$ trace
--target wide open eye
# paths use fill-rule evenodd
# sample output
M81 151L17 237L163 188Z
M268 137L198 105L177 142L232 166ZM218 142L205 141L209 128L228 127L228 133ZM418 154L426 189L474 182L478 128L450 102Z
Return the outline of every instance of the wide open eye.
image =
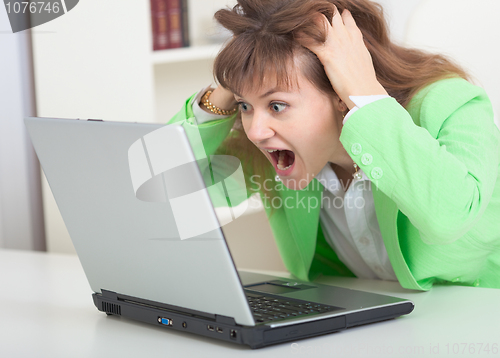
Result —
M243 112L243 113L247 112L251 110L251 106L247 103L243 102L239 102L238 104L240 107L241 112Z
M282 103L273 102L270 106L272 111L276 112L277 113L281 112L286 109L287 105Z

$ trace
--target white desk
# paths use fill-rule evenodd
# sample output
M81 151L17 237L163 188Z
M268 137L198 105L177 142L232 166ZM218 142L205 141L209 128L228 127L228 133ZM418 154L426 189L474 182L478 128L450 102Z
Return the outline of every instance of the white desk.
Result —
M396 319L350 329L337 333L255 350L229 343L219 342L193 335L180 333L118 317L109 317L97 311L92 301L90 288L76 256L0 250L0 357L10 358L17 357L156 357L233 357L237 356L286 357L292 356L305 357L438 357L500 357L500 290L463 287L435 287L429 292L423 293L401 289L397 283L341 278L323 279L318 282L407 298L415 302L415 310L409 315ZM489 352L483 350L488 343Z

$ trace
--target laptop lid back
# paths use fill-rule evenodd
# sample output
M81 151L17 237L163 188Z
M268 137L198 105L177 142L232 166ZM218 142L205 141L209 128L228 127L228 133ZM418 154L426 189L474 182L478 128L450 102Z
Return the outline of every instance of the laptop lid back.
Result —
M255 325L238 275L210 201L198 166L190 164L181 165L169 175L167 170L155 173L153 151L158 156L176 160L180 156L192 163L196 161L184 129L177 125L142 124L31 117L24 119L33 144L92 290L97 293L104 289L125 295L199 311L233 317L238 324ZM147 140L147 136L160 129L166 139L156 143L161 147L153 148L155 143ZM159 195L164 192L164 200L157 200ZM170 193L165 186L176 187ZM201 233L196 229L205 226ZM179 218L179 209L184 214ZM185 212L192 212L191 218Z

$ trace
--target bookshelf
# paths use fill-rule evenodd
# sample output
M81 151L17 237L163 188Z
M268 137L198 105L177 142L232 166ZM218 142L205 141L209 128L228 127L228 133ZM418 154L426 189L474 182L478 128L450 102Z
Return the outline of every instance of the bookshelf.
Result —
M44 116L86 118L101 118L111 120L153 122L164 122L175 113L184 100L196 91L214 82L211 71L213 60L222 45L214 40L220 40L220 35L214 25L213 14L217 9L234 4L232 0L189 0L189 29L192 47L152 51L150 0L128 2L126 8L120 0L101 1L88 0L78 4L74 9L58 19L39 26L33 29L33 38L38 114Z
M221 48L223 44L214 44L212 45L203 45L174 49L163 50L157 51L153 51L151 55L151 61L153 65L157 65L172 64L180 62L191 61L209 61L215 57Z

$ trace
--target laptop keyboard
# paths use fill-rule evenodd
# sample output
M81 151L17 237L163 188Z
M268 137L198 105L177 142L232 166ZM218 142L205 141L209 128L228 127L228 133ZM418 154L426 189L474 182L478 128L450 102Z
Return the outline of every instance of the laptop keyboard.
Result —
M252 293L246 291L245 293L255 320L258 323L281 320L286 318L299 317L331 311L337 310L338 307L298 300L279 298L267 295L260 295L252 292Z

